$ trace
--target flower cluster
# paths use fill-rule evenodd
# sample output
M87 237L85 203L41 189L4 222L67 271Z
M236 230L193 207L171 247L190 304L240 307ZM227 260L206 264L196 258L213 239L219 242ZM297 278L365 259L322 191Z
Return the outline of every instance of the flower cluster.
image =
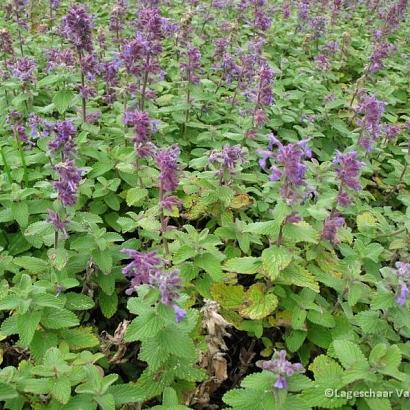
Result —
M71 206L75 205L77 198L77 194L79 186L81 181L82 171L74 166L74 161L70 159L60 163L54 166L54 169L57 173L59 177L58 181L54 182L54 187L57 191L59 201L60 200L64 207Z
M286 353L285 349L280 351L275 351L271 359L266 361L258 361L256 365L264 370L272 372L278 376L276 381L273 385L274 388L281 389L286 389L288 385L287 377L289 377L297 373L304 373L305 371L304 367L299 363L292 363L286 359Z
M376 97L370 95L366 95L361 98L360 104L357 109L357 113L363 115L357 122L362 131L359 141L360 145L368 152L372 150L375 140L380 136L382 129L381 120L385 107L385 103L376 99Z
M225 145L222 150L214 150L210 152L209 158L209 162L214 164L218 164L219 168L215 175L220 176L221 184L223 181L223 179L227 172L230 174L233 174L238 164L245 162L246 158L246 154L243 148L239 145L232 146L228 145Z
M47 65L47 71L50 71L59 68L65 69L69 68L73 68L75 65L75 57L73 51L69 48L65 48L60 50L55 48L46 50L45 52L48 64Z
M410 263L400 262L396 262L395 267L396 265L396 272L399 284L398 294L396 298L396 303L400 305L405 305L408 296L410 283Z
M263 157L259 160L259 164L263 170L268 170L268 160L275 162L281 167L281 169L276 165L271 165L270 169L270 181L277 181L282 179L283 183L280 189L281 196L287 203L292 204L296 202L300 197L299 188L305 186L305 175L307 167L304 163L304 159L312 157L312 153L307 144L309 140L304 140L294 143L283 145L273 134L269 134L269 150L259 150L258 153ZM277 147L277 151L273 151L274 147Z
M339 229L345 224L345 219L337 213L332 213L325 221L321 236L324 239L329 241L334 244L336 244L339 242L337 238L337 234Z
M86 8L82 5L73 5L69 10L67 15L62 18L60 30L62 36L74 45L81 54L84 50L89 53L93 52L92 34L93 20L88 14Z
M141 111L129 111L125 112L123 122L124 120L124 125L133 127L134 131L133 143L137 154L141 158L149 156L153 154L153 144L150 143L150 139L152 132L152 123L147 112Z
M74 155L75 151L75 146L74 137L77 131L74 125L71 120L63 120L65 121L60 121L53 124L52 130L54 134L54 139L50 141L48 146L51 153L55 155L57 152L61 152L63 160L72 159Z
M36 69L37 65L34 59L30 58L23 57L17 59L11 66L11 71L14 76L25 83L33 81L34 77L34 73Z
M357 153L354 151L344 154L337 151L333 164L337 176L340 182L337 200L338 204L342 206L348 206L351 202L351 198L345 188L349 188L355 191L361 191L360 176L360 172L363 166L363 163L357 159Z
M178 270L167 271L165 268L165 261L154 252L145 253L131 249L122 249L122 252L126 254L131 261L124 267L122 271L125 276L130 279L130 286L126 291L126 295L131 295L137 290L140 285L146 284L158 289L160 293L161 303L172 306L176 315L176 319L179 323L186 315L186 312L174 303L179 298L179 293L181 286L181 280Z
M67 229L66 227L68 223L68 220L61 218L58 213L55 212L51 210L48 210L48 216L47 221L53 225L55 231L57 232L61 232L63 235L66 240L68 237Z
M172 145L171 147L157 150L154 156L157 165L160 171L159 181L160 199L160 208L169 210L180 203L178 199L170 194L177 188L179 183L178 176L178 161L180 150L177 145ZM164 222L163 229L167 228L166 227Z
M120 38L119 36L124 26L124 22L127 11L127 3L123 0L118 0L114 6L112 10L109 26L109 30L116 34L115 41L119 42Z
M201 55L200 51L196 48L193 47L188 49L185 55L185 62L181 63L182 74L182 78L190 83L195 84L199 83L199 79L198 72L201 66L200 63Z
M12 38L10 32L5 29L1 29L0 32L0 51L4 54L14 55L13 43Z

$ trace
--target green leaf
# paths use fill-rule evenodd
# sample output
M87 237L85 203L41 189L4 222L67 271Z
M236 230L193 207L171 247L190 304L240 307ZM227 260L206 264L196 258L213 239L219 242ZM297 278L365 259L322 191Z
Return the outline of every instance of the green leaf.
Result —
M274 245L267 249L262 252L262 266L264 270L271 280L275 280L278 276L280 272L288 266L292 260L293 257L291 252L287 248Z
M58 309L44 308L41 322L46 328L51 329L58 329L67 328L79 325L79 321L76 315L72 312L66 309Z
M18 397L18 394L16 390L12 387L2 382L0 382L0 401L4 401L13 399Z
M132 188L127 191L126 200L128 206L134 206L140 204L142 200L146 198L148 195L148 190L144 188Z
M127 384L119 384L110 386L108 392L114 396L115 402L118 406L119 405L138 402L143 401L143 396L141 393L141 389L131 382Z
M65 307L70 310L78 310L78 311L90 309L94 307L94 302L92 298L86 295L78 293L70 292L69 292L65 294L66 298L66 305Z
M70 400L71 392L71 384L69 379L67 376L61 375L61 376L55 379L51 386L51 388L50 392L52 396L53 397L60 402L60 403L65 404Z
M40 322L41 317L42 313L41 311L35 311L33 312L27 312L24 314L17 316L17 324L18 332L20 337L20 341L23 346L28 346L31 342L33 338L35 332Z
M95 396L95 399L97 403L98 403L102 410L115 410L115 401L113 395L108 393L102 396Z
M319 242L319 233L310 225L306 221L301 221L297 223L286 224L283 229L283 233L285 238L285 240L289 241L293 243L306 242L313 243L315 244Z
M223 280L224 276L222 271L220 259L214 255L209 253L204 253L206 254L199 255L194 259L194 263L210 275L213 281L218 282Z
M110 318L116 313L118 305L118 297L116 292L114 292L110 295L105 294L104 292L100 292L99 297L99 304L101 311L105 317L109 319Z
M311 310L308 312L307 319L310 321L316 324L320 325L324 327L331 328L335 326L335 321L332 315L328 312L323 310L319 312L317 311Z
M365 364L368 368L367 360L362 352L358 346L354 343L350 341L346 340L335 340L332 345L334 349L336 358L340 361L344 368L347 369L358 363Z
M23 256L19 257L15 257L13 261L16 265L21 267L26 270L33 273L44 273L48 271L48 265L47 261L44 260L39 258L27 256Z
M265 286L259 283L251 286L245 294L244 307L241 308L240 311L241 316L247 317L251 319L256 320L262 319L271 314L276 308L278 304L278 300L276 296L272 293L265 293Z
M17 222L21 228L25 228L28 224L29 214L29 210L27 202L21 201L23 202L13 202L11 205L11 209L13 217Z
M93 258L98 266L104 274L108 274L111 273L113 262L110 252L106 251L99 250L95 250L92 254Z
M261 262L260 258L252 257L245 257L241 258L233 258L228 260L224 265L223 269L229 271L242 274L255 274L260 267Z
M61 114L63 114L71 105L75 96L75 92L68 90L59 90L54 96L52 101L59 112Z
M164 325L164 321L155 311L151 311L138 317L133 320L128 327L124 337L125 341L130 342L140 340L151 337L155 336L160 330Z
M94 335L92 327L78 327L73 329L64 329L60 331L60 335L63 340L68 344L71 350L81 350L97 346L99 343L99 339Z

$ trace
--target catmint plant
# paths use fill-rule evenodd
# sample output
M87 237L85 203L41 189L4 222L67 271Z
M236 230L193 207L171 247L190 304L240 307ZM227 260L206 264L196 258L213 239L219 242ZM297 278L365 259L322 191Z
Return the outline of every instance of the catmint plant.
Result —
M258 367L273 373L277 375L277 379L272 387L278 389L287 389L288 385L287 378L297 373L304 373L305 371L304 367L299 363L292 363L286 359L286 354L287 356L285 349L280 351L275 351L271 359L270 360L262 361L257 362Z

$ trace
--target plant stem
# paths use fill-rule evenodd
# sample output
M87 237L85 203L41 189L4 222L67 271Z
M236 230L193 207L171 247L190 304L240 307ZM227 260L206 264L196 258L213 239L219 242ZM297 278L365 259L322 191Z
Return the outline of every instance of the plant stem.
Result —
M17 149L18 149L21 160L22 166L23 166L23 170L24 182L26 187L28 186L28 182L27 165L25 158L24 151L23 151L21 143L17 134L15 130L13 130L14 136L16 141Z
M10 168L6 159L6 157L3 150L3 147L0 147L0 155L1 155L4 166L5 171L8 178L10 185L13 181L11 173Z

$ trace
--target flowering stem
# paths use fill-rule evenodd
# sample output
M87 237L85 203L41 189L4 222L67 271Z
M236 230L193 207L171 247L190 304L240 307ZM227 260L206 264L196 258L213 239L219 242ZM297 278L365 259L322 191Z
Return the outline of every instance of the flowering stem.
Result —
M13 131L16 142L17 148L18 149L21 160L22 166L23 166L23 170L24 182L26 186L28 186L28 182L27 165L21 143L20 142L19 138L15 130Z
M57 230L55 230L54 235L54 248L55 250L59 247L58 246L59 235Z
M81 85L84 90L85 82L85 77L84 72L82 66L82 55L81 50L78 49L78 55L80 68L81 76ZM86 100L84 96L82 96L82 118L83 122L86 122Z
M164 213L163 209L161 205L164 198L164 191L161 185L160 186L160 190L159 194L160 198L159 197L160 205L160 219L161 231L162 241L164 249L165 255L168 256L169 254L169 248L167 240L164 236L164 232L166 231L167 223L165 219Z
M11 173L10 168L6 159L6 157L3 150L3 147L0 147L0 155L1 155L4 166L5 171L8 178L10 184L13 182Z

